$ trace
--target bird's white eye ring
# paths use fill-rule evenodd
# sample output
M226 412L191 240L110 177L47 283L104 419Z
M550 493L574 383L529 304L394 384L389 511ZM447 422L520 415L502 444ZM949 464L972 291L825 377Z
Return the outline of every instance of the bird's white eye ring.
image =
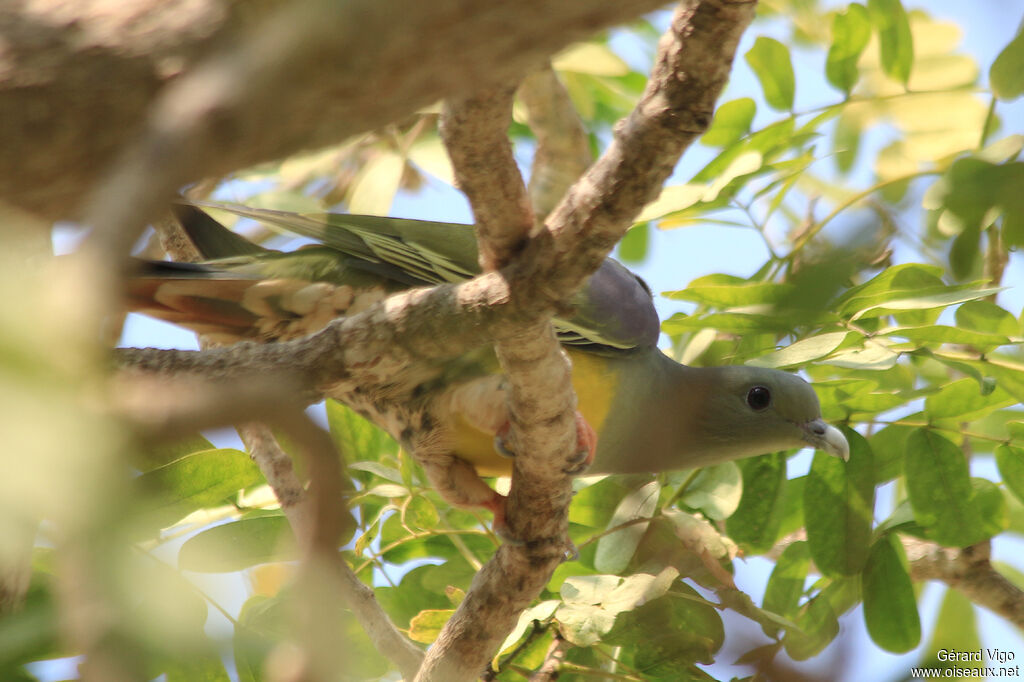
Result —
M746 398L746 402L749 407L756 411L761 411L768 408L771 404L771 393L769 389L763 386L754 386L748 392Z

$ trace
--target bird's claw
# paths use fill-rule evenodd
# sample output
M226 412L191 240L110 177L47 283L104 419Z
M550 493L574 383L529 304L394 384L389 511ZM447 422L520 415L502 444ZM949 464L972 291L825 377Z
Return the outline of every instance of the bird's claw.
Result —
M580 412L575 411L575 423L577 436L576 443L577 449L563 473L572 475L579 474L592 464L596 451L598 439L597 434ZM514 449L510 444L511 423L506 421L494 436L494 448L497 453L506 457L515 457Z

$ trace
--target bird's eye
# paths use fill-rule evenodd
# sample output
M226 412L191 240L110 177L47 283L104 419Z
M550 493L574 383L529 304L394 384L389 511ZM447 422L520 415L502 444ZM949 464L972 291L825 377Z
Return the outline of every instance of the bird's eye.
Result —
M749 407L756 411L761 411L769 407L771 403L771 393L769 389L763 386L755 386L748 391L746 398L746 402Z

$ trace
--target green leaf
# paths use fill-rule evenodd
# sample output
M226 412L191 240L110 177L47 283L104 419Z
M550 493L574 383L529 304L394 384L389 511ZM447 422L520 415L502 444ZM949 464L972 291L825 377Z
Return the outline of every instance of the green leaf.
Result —
M762 36L756 39L755 43L745 56L747 62L761 83L767 103L773 108L783 111L792 110L795 92L795 80L789 50L785 45L774 39Z
M936 620L931 640L921 655L920 665L935 669L956 669L965 673L969 670L978 672L972 676L983 677L979 669L984 666L984 662L972 661L959 661L953 662L939 658L938 651L981 651L982 645L978 631L974 604L961 592L954 589L946 589ZM943 659L949 658L944 654Z
M843 429L851 448L850 458L848 462L820 453L815 454L804 488L804 515L810 552L815 563L825 575L855 575L861 571L867 558L873 517L874 487L873 454L867 441L853 429Z
M862 579L865 623L873 641L882 648L893 653L902 653L915 648L921 639L921 627L913 586L907 568L902 546L894 535L887 534L877 540L871 549Z
M634 225L625 235L618 245L618 258L625 263L630 264L637 264L642 262L647 256L648 252L650 227L649 223L643 222Z
M802 339L786 347L763 356L750 360L746 364L753 366L772 368L781 368L798 366L826 356L838 348L847 337L850 332L843 331L841 332L831 332Z
M594 565L599 572L612 574L621 573L630 562L647 528L647 523L634 523L602 537L598 542ZM608 525L609 530L636 519L649 519L656 510L661 487L657 481L651 481L628 495L621 501Z
M363 460L378 460L382 453L397 453L398 446L394 439L382 429L367 420L350 408L334 400L329 400L325 402L329 429L337 447L347 461L352 462ZM402 483L402 480L389 479L396 483Z
M989 77L993 93L1001 100L1010 101L1024 94L1024 32L1019 32L1015 37L1001 52L993 63L989 73Z
M726 147L736 142L748 132L756 111L756 104L752 98L740 98L721 104L717 109L713 122L705 134L701 137L701 142L707 146Z
M796 619L798 631L787 631L783 639L783 643L788 655L796 661L806 660L820 653L839 633L839 625L836 615L828 598L823 594L818 594L802 607Z
M686 300L719 308L727 308L776 303L783 300L792 293L792 286L773 282L758 282L723 274L713 274L694 279L686 289L666 292L662 295L675 300Z
M676 583L671 593L659 598L645 600L617 618L614 627L605 638L608 643L633 652L631 664L644 679L663 680L694 679L689 675L679 676L689 663L698 662L707 664L713 662L715 653L724 642L724 630L721 617L713 605L704 600L695 590L684 583Z
M1024 448L1011 445L1001 444L995 450L995 456L998 469L1004 483L1020 501L1024 502Z
M852 2L844 12L837 13L833 16L832 29L832 43L827 55L825 71L828 82L848 95L857 83L860 75L857 63L871 36L871 22L867 9L862 5Z
M954 314L958 326L974 331L1005 336L1016 336L1019 332L1018 324L1010 313L994 303L985 300L966 302L958 307Z
M946 419L956 417L969 421L981 416L983 413L1014 404L1015 400L1004 391L998 389L985 394L975 380L964 378L945 385L938 391L928 396L925 401L925 412L930 420Z
M740 470L735 462L729 461L701 469L680 499L687 506L701 511L710 519L719 521L727 518L733 514L738 506L742 495L742 479Z
M878 32L879 38L881 62L883 70L887 75L906 85L909 80L914 58L913 40L908 18L900 0L868 0L868 8L873 22Z
M929 537L946 546L967 546L989 537L988 525L982 517L981 510L974 500L974 491L963 452L954 443L926 428L920 428L911 433L907 440L905 467L908 494L917 522L926 529Z
M295 540L288 522L283 515L268 515L231 522L205 530L192 537L182 545L178 558L178 567L184 570L213 573L238 571L257 564L275 561L294 560L298 555Z
M396 153L379 151L371 156L361 167L354 177L348 193L348 210L355 214L388 215L395 195L398 191L405 166L405 160Z
M995 164L976 158L962 158L954 162L947 175L946 192L942 198L944 207L953 213L966 226L982 226L992 219L988 212L995 210L1004 215L1003 236L1008 246L1024 246L1024 195L1018 190L1024 183L1024 162L1012 161L1001 164Z
M953 240L950 250L949 257L952 273L957 280L965 280L977 272L980 261L981 235L980 225L968 225Z
M145 523L164 528L199 509L225 504L229 497L240 490L261 483L263 478L259 468L246 453L232 449L216 449L193 453L140 475L133 482L143 499Z
M775 543L782 517L786 474L786 459L783 453L772 453L739 462L743 480L743 494L737 511L726 521L726 533L738 543L745 544L755 553L766 551Z
M879 335L903 337L915 343L936 345L951 344L981 346L993 348L1010 343L1010 339L1005 336L983 332L979 332L964 328L941 325L928 325L919 327L896 327L880 330ZM977 303L983 301L971 301Z
M169 463L188 455L198 452L217 449L209 440L199 434L194 434L181 439L159 444L138 453L142 461L140 468L147 471L151 468Z
M420 612L412 618L409 628L409 638L417 642L425 644L431 644L435 641L441 630L454 613L454 609L429 609Z
M810 564L810 554L807 542L798 541L789 545L778 558L767 583L762 605L765 610L792 619L797 614L799 601L804 592L804 586ZM774 637L778 631L778 627L761 624L768 637Z

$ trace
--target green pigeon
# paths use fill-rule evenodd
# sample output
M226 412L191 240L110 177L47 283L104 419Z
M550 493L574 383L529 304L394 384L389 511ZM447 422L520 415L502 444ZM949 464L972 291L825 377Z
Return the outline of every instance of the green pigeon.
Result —
M129 285L128 308L190 328L222 344L242 340L280 341L312 334L334 318L363 311L393 293L413 287L467 280L480 272L473 226L403 219L339 214L299 214L234 205L199 202L175 206L176 215L205 261L199 264L148 262ZM571 301L572 316L553 320L572 365L572 380L578 399L579 468L569 473L640 473L691 468L781 450L810 446L846 459L850 450L842 432L822 420L816 392L802 378L777 370L743 366L699 368L679 364L658 349L659 322L647 284L619 263L609 257ZM510 474L505 383L490 346L448 360L417 362L376 384L327 386L327 392L390 432L422 465L432 485L453 505L486 507L495 513L495 527L502 523L505 500L480 478ZM258 221L278 231L316 241L289 253L265 249L224 227L197 206L219 209Z

